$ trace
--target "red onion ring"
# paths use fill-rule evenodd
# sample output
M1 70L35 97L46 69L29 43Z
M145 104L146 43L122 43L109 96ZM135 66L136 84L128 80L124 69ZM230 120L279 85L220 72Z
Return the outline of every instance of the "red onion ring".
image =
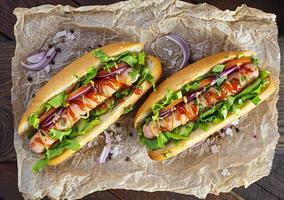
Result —
M47 50L41 50L27 57L26 60L29 64L30 63L34 64L39 62L43 59L47 52Z
M105 141L106 145L104 147L102 152L100 156L96 161L98 164L101 164L105 162L110 152L111 148L111 139L109 134L105 132L104 133L105 137Z
M59 111L52 114L48 117L47 118L42 124L41 126L44 127L48 127L53 123L53 119L56 117L58 117L57 121L62 114L63 114L64 108L62 107L58 110Z
M109 73L105 74L97 74L96 78L105 78L116 75L116 74L120 74L124 72L129 66L128 64L124 63L119 63L118 66L119 67Z
M57 53L54 47L53 47L49 49L45 55L39 62L35 63L29 63L21 62L21 65L29 70L36 71L44 68L45 67L52 61L56 54Z
M190 51L188 43L182 38L180 36L173 34L169 34L171 35L166 35L165 37L171 40L177 44L181 49L183 54L183 60L180 66L180 67L184 67L187 63L190 57Z
M85 88L81 91L80 92L79 89L81 88L78 88L78 89L70 93L68 96L74 92L76 92L78 90L79 92L76 94L68 98L67 101L71 101L79 97L80 96L81 96L89 91L91 91L89 90L93 87L91 86L93 85L89 84L85 86L86 87L87 88ZM83 87L84 87L84 86L81 87L82 88Z

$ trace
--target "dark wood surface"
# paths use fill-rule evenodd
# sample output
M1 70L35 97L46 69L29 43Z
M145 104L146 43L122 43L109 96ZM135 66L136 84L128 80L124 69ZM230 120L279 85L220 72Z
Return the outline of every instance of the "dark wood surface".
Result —
M117 0L101 0L97 1L91 0L0 0L0 92L0 101L1 105L0 114L0 200L22 199L21 195L18 191L17 184L17 170L16 157L13 145L13 118L10 100L11 80L11 59L14 53L15 44L13 32L13 27L16 20L12 13L15 7L31 7L46 4L55 4L71 5L77 7L83 5L90 5L95 4L99 5L117 2ZM278 125L281 136L277 146L276 153L270 175L258 181L245 189L243 187L234 189L231 193L223 194L218 196L208 195L207 199L235 200L240 198L256 200L257 199L265 200L284 199L284 120L284 85L282 84L279 91L280 98L277 105L279 113ZM96 192L85 197L84 199L123 200L133 199L140 200L168 200L175 199L179 200L192 199L199 199L193 196L179 194L168 192L156 192L152 193L144 192L121 190L106 190L108 191ZM277 21L279 28L280 35L284 34L284 9L279 0L270 1L266 0L257 1L251 0L233 0L229 1L225 0L195 0L191 2L197 3L206 2L214 5L222 9L234 9L239 5L245 3L250 6L259 8L267 12L272 12L277 14ZM284 37L279 37L279 44L282 51L281 58L284 56ZM280 78L280 82L284 82L284 72L281 72ZM284 59L281 59L281 66L284 66Z

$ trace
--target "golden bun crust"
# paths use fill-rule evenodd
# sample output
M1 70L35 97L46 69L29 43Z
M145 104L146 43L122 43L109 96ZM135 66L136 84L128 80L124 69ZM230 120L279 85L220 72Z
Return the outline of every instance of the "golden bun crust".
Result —
M76 137L75 139L79 142L81 147L85 145L87 143L95 138L117 120L119 119L119 118L123 113L125 108L133 104L140 99L142 95L146 93L146 91L150 89L151 85L148 81L144 81L141 85L143 91L141 95L137 95L134 93L129 96L122 102L115 106L112 111L106 114L101 117L101 123L93 128L88 134ZM147 62L151 70L151 73L156 81L160 78L162 70L160 60L152 56L148 55L147 58ZM59 156L50 160L47 165L56 165L62 162L70 157L76 151L70 150L66 150Z
M176 155L180 153L193 146L199 142L206 140L209 136L213 134L217 131L230 124L235 120L246 114L258 106L252 103L253 102L248 101L242 108L238 114L236 114L230 113L226 119L218 124L213 124L208 127L208 131L198 130L192 132L186 140L182 140L179 144L174 144L170 143L163 148L158 150L148 151L148 154L151 159L156 160L158 161L167 159ZM261 100L261 102L265 101L273 94L276 89L275 85L272 79L270 84L259 96Z
M216 64L222 63L236 57L237 55L242 54L246 56L252 56L256 53L252 51L229 51L227 52L221 52L207 57L187 66L181 70L169 77L164 81L156 88L156 92L152 92L150 95L139 109L135 117L134 124L135 129L143 119L150 113L151 109L151 105L163 99L166 95L167 89L171 89L174 91L180 90L182 87L184 85L209 72Z
M27 131L30 128L28 122L28 116L30 115L42 107L43 104L61 92L66 90L71 87L78 82L78 78L82 77L87 74L87 69L92 66L99 68L101 63L99 59L98 59L89 52L77 59L67 66L54 76L38 91L36 95L32 100L28 108L22 117L19 123L18 130L18 134L21 135ZM114 56L126 51L139 52L143 49L144 45L143 43L129 42L116 42L118 43L113 43L100 48L109 56Z

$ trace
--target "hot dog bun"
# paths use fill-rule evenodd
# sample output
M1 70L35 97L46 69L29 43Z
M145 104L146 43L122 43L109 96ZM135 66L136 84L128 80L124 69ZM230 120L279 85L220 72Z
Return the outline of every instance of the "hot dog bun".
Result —
M19 123L18 128L18 134L22 135L22 134L26 132L30 127L28 123L28 116L37 111L40 110L43 104L58 94L68 89L78 82L78 78L80 78L87 74L87 69L91 66L98 67L96 68L101 68L100 64L101 64L100 60L93 56L91 52L89 52L71 63L54 76L38 91L36 95L32 100L29 106L26 111L23 115ZM116 43L110 44L101 48L106 54L110 56L114 56L126 51L139 52L143 49L144 45L143 43L127 42L120 42Z
M88 133L79 137L75 138L80 144L81 147L85 145L87 143L95 138L117 120L119 119L119 118L123 113L125 108L129 106L134 104L135 102L139 100L144 93L151 88L151 84L147 81L145 81L140 85L143 89L143 91L141 95L137 95L134 93L124 99L124 101L115 106L112 111L106 114L101 117L101 123L96 126ZM152 77L153 76L157 82L161 74L161 65L160 60L152 56L147 56L147 63L149 67L150 65ZM76 151L70 150L66 150L64 153L48 162L49 165L56 165L70 157Z
M73 87L78 81L82 77L87 74L87 69L91 66L101 69L101 61L98 59L89 52L67 66L53 77L41 88L33 99L30 105L19 122L18 131L20 136L29 130L30 126L28 123L28 116L35 112L42 109L44 103L61 92ZM110 112L101 117L101 123L93 128L89 133L75 138L74 139L78 141L81 148L87 143L92 140L106 129L120 117L123 113L125 108L134 104L138 100L139 100L144 93L151 88L151 84L147 81L145 81L141 84L142 90L142 94L137 95L134 93L125 98L123 102L118 103ZM143 49L144 45L143 43L127 42L118 42L102 47L101 50L105 52L109 56L115 56L126 51L135 52L139 52ZM146 63L150 67L151 73L156 82L159 79L162 71L160 60L152 56L148 55L146 58ZM71 150L67 150L62 154L49 161L48 165L56 165L70 157L75 152Z
M246 56L252 56L256 54L251 51L232 51L230 52L223 52L207 57L196 62L186 67L180 71L166 79L166 80L157 87L156 91L151 94L137 112L134 123L135 127L139 126L144 118L151 112L151 105L161 100L165 97L168 87L175 91L181 89L182 86L209 72L216 64L222 63L235 57L240 54L244 54ZM257 106L250 102L246 102L239 113L237 115L230 113L225 120L217 124L212 124L208 127L208 131L196 130L191 133L186 140L184 140L177 144L173 144L169 143L163 148L157 150L149 151L148 152L149 157L154 160L164 160L171 157L176 155L198 143L204 140L211 135L222 128L228 125L233 121L238 118L246 114ZM270 84L259 96L262 102L266 100L276 89L273 80L271 80Z

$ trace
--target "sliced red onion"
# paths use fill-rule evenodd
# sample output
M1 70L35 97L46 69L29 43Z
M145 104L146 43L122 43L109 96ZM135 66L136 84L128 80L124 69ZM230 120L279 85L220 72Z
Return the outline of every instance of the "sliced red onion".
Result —
M53 38L54 41L59 38L64 37L67 33L67 31L65 30L61 31L60 31L55 34Z
M210 83L211 86L215 84L218 80L218 79L228 75L235 71L238 67L239 66L235 66L233 67L223 71L219 76Z
M129 66L128 64L124 63L120 63L119 65L118 63L118 68L113 71L110 72L110 73L99 75L99 74L95 77L98 78L104 78L109 77L114 75L123 73Z
M39 62L43 59L47 52L47 50L41 50L27 57L26 59L28 63L34 64Z
M182 38L180 36L173 34L165 36L167 38L171 40L177 44L181 49L183 54L183 60L181 64L181 67L184 67L187 63L190 57L190 51L188 43Z
M42 59L37 63L27 63L21 62L21 65L29 70L36 71L41 69L45 67L52 61L56 54L56 51L54 47L53 47L49 49L45 55L43 59Z
M102 152L100 156L96 161L98 164L101 164L105 162L110 152L111 148L111 139L109 134L105 132L104 133L105 137L105 141L106 145L104 147Z
M69 98L68 97L68 101L71 101L88 92L88 90L89 92L91 88L92 90L92 86L90 83L85 89L79 92L73 96Z
M164 118L171 114L173 112L172 109L169 109L165 111L160 111L159 113L159 117L162 118Z
M45 121L43 122L41 126L44 127L48 127L53 123L54 123L54 118L56 118L55 120L58 120L61 116L63 114L64 108L62 107L57 111L59 112L55 112L51 114L51 115L47 117Z

